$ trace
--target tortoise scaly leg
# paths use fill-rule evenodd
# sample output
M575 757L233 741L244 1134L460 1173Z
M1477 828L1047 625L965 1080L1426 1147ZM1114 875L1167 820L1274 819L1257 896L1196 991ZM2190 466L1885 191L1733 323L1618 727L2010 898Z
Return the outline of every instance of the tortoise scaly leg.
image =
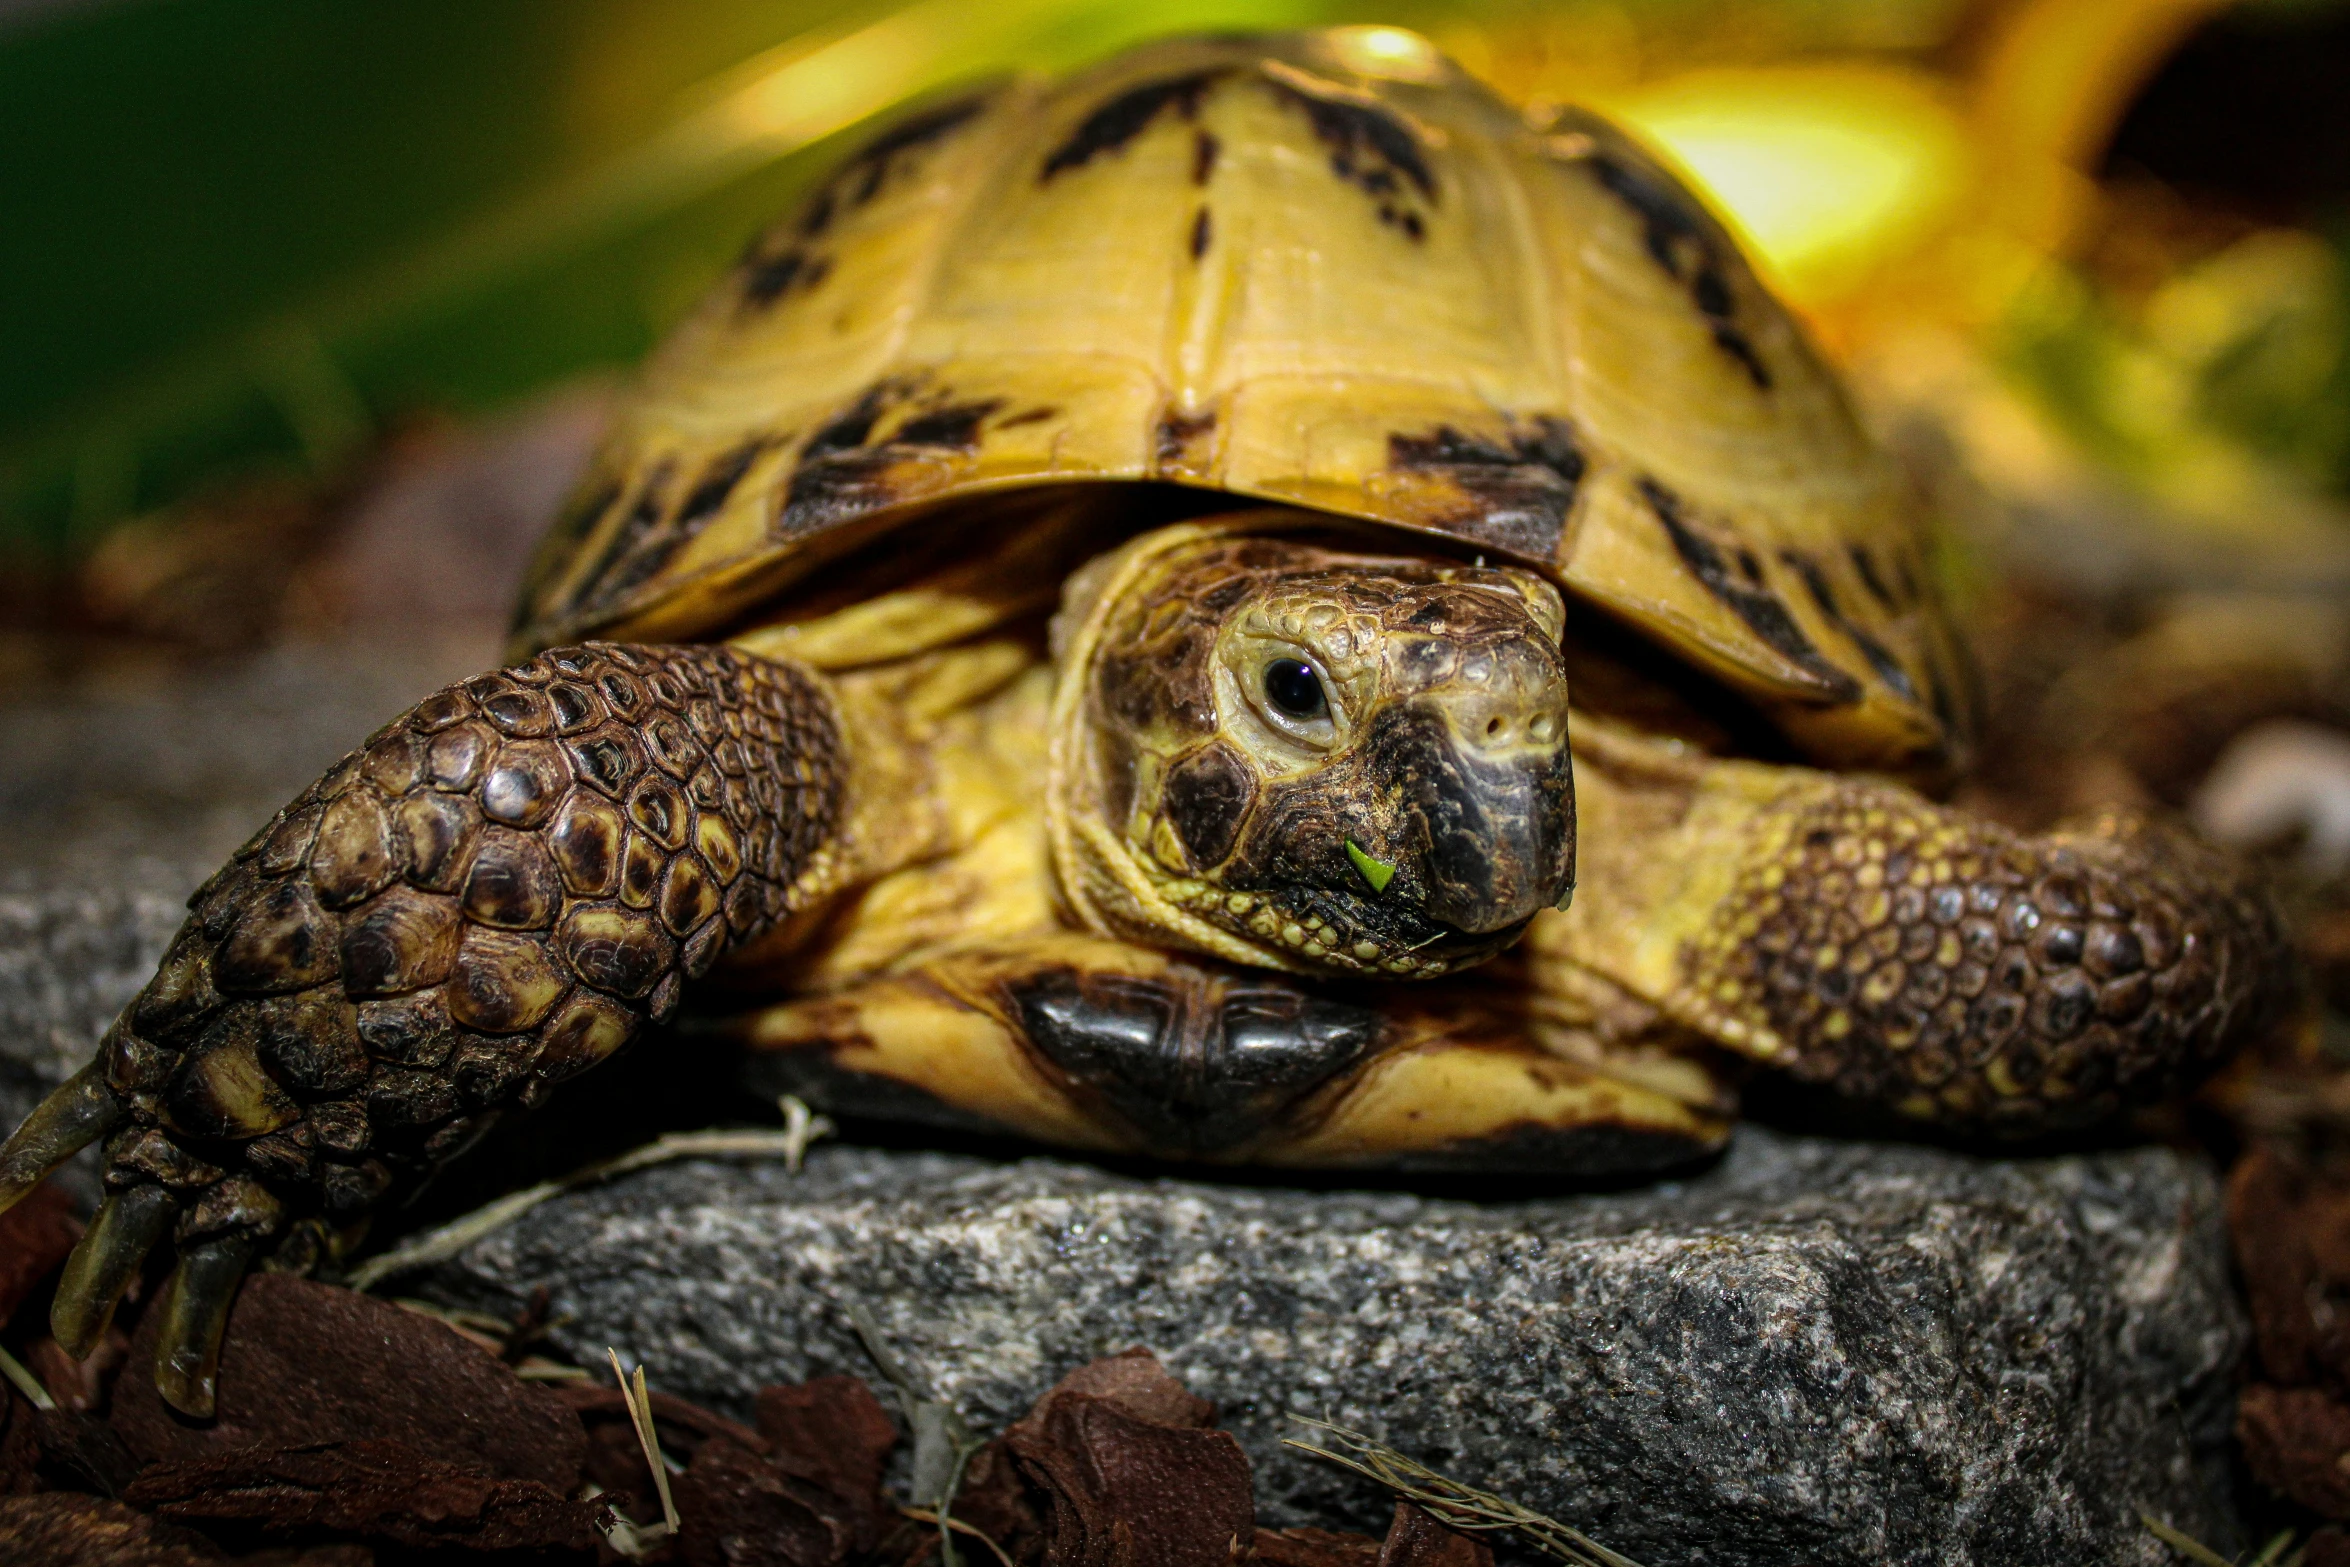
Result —
M201 889L157 973L109 1032L96 1062L50 1096L0 1152L0 1209L83 1145L104 1135L107 1203L68 1263L52 1318L61 1343L86 1352L148 1252L169 1233L181 1255L165 1299L157 1383L175 1408L205 1415L227 1309L252 1258L300 1268L387 1197L413 1188L507 1107L526 1107L675 1009L681 988L730 948L761 935L823 880L840 805L841 741L830 691L806 670L714 646L646 647L586 644L448 688L381 730L285 809Z
M0 1212L17 1203L62 1162L112 1129L120 1118L122 1103L107 1085L96 1061L79 1071L39 1104L0 1152Z
M1576 740L1592 890L1569 911L1540 919L1531 934L1537 988L1570 992L1581 974L1600 974L1680 1024L1801 1077L1918 1118L2009 1134L2080 1123L2182 1090L2262 1029L2293 990L2291 954L2268 899L2245 868L2179 829L2112 814L2030 838L1884 783L1762 764L1688 760L1587 722Z

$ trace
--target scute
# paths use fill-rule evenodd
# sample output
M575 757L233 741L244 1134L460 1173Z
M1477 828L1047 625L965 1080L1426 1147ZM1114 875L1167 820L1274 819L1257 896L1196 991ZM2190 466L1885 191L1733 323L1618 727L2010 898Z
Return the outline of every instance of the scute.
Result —
M523 650L584 636L701 635L876 530L926 516L952 527L937 501L978 491L1044 483L1155 479L1300 505L1447 537L1531 564L1749 694L1821 761L1925 771L1954 762L1966 729L1959 659L1927 575L1913 502L1790 317L1760 286L1722 225L1653 157L1599 118L1575 110L1533 126L1433 54L1401 66L1363 57L1338 33L1165 42L1055 85L1020 79L916 110L840 166L759 244L649 368L645 391L538 557L516 633Z

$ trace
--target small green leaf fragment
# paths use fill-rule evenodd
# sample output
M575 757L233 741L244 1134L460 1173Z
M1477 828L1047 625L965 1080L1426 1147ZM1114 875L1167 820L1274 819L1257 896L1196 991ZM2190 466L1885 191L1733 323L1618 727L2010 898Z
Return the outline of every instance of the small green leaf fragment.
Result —
M1392 864L1373 857L1349 837L1344 846L1350 861L1375 893L1383 892L1394 876L1396 867Z

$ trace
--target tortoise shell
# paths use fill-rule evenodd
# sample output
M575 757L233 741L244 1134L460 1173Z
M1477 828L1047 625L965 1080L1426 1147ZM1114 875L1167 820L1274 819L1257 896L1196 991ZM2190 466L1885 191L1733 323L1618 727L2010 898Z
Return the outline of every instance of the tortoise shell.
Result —
M1895 466L1866 437L1834 377L1701 200L1623 132L1582 110L1530 124L1409 34L1344 28L1319 34L1167 41L1056 84L1014 79L915 109L845 159L766 235L649 366L644 389L536 560L517 623L520 652L592 635L638 639L707 637L823 562L897 524L954 527L956 497L1046 483L1160 480L1389 524L1531 565L1748 696L1817 761L1924 771L1953 762L1964 737L1958 656L1925 564L1923 524Z

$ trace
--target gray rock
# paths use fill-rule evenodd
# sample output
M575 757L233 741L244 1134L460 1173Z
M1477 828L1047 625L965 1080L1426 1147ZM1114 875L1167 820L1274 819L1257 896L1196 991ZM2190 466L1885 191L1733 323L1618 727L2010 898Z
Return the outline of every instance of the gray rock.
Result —
M1265 1520L1375 1529L1386 1507L1369 1485L1280 1444L1293 1409L1371 1432L1444 1471L1544 1510L1645 1563L2155 1563L2166 1558L2136 1517L2144 1508L2226 1549L2233 1543L2220 1458L2243 1327L2228 1285L2214 1179L2202 1164L2163 1149L1998 1162L1920 1148L1800 1139L1749 1127L1723 1164L1697 1178L1631 1192L1496 1203L1127 1178L1072 1163L826 1148L796 1177L775 1164L673 1166L556 1199L407 1288L449 1303L513 1312L542 1283L568 1320L558 1336L583 1364L602 1364L607 1346L648 1365L654 1387L739 1414L758 1386L842 1370L871 1376L844 1313L861 1303L915 1368L983 1430L1000 1429L1073 1365L1139 1342L1221 1410L1252 1456Z

